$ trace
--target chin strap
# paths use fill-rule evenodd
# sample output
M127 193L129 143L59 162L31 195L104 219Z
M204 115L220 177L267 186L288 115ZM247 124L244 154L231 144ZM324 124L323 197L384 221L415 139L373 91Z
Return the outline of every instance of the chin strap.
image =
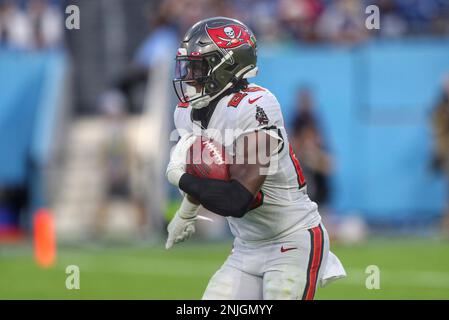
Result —
M210 95L207 95L193 101L189 104L191 105L193 109L201 109L208 106L211 101L212 101L219 96L224 92L233 86L233 82L229 82L224 88L215 95L211 97Z
M201 109L208 106L211 101L212 101L236 84L242 78L246 79L251 78L257 76L258 68L253 65L249 65L236 74L234 77L223 89L213 96L207 95L197 99L189 103L193 109Z

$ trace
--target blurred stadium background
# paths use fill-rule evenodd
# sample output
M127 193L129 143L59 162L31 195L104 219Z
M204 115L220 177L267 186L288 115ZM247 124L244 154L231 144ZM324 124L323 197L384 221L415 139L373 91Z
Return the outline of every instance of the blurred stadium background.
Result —
M199 299L209 278L225 259L231 248L231 238L224 220L214 216L215 223L200 223L195 238L167 253L163 248L166 224L177 208L181 196L164 181L175 100L171 85L172 65L180 36L197 20L218 15L238 18L251 27L258 37L260 74L255 82L270 89L281 103L291 140L306 171L310 194L317 202L333 241L332 248L347 268L348 278L318 291L318 299L449 299L449 223L447 182L449 178L449 0L277 0L160 0L0 0L0 299L92 298ZM44 268L36 253L36 216L51 218L56 231L56 260ZM79 31L65 29L66 6L79 5L81 22ZM81 272L81 290L66 290L67 265L78 265ZM382 284L379 290L367 290L365 269L370 265L379 266ZM380 30L367 30L365 8L372 3L380 8Z

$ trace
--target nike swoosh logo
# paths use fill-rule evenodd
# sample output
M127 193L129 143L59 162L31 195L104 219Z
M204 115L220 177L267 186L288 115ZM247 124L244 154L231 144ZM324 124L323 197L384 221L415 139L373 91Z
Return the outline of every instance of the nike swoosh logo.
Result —
M285 252L298 249L297 247L285 248L282 246L280 250L282 253L286 253Z
M261 98L262 98L262 96L258 96L260 97L254 99L250 99L248 100L249 104L253 104L254 103Z

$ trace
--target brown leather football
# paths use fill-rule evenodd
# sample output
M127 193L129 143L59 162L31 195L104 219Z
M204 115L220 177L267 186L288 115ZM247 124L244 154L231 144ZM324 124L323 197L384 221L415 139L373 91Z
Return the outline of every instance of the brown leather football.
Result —
M187 157L187 161L186 172L193 175L201 178L205 178L229 181L230 177L229 172L229 165L226 161L230 158L225 149L220 143L205 137L198 137L195 142L189 150Z

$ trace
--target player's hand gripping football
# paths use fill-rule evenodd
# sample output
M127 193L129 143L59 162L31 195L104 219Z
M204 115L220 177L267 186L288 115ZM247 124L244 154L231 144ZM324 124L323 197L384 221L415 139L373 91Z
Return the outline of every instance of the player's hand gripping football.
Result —
M191 237L195 230L195 222L198 220L205 220L211 222L214 220L197 214L197 210L200 204L194 204L185 197L180 207L172 220L167 227L168 237L166 244L166 248L169 249L175 244L186 240ZM167 167L166 174L168 181L179 188L179 181L186 170L186 166L187 154L190 148L196 141L197 137L190 133L181 137L171 154L170 161Z
M174 147L170 157L170 161L167 167L166 172L166 176L169 182L175 186L179 187L179 181L181 177L185 172L186 166L187 153L189 149L194 143L197 137L191 133L183 135L175 147Z

